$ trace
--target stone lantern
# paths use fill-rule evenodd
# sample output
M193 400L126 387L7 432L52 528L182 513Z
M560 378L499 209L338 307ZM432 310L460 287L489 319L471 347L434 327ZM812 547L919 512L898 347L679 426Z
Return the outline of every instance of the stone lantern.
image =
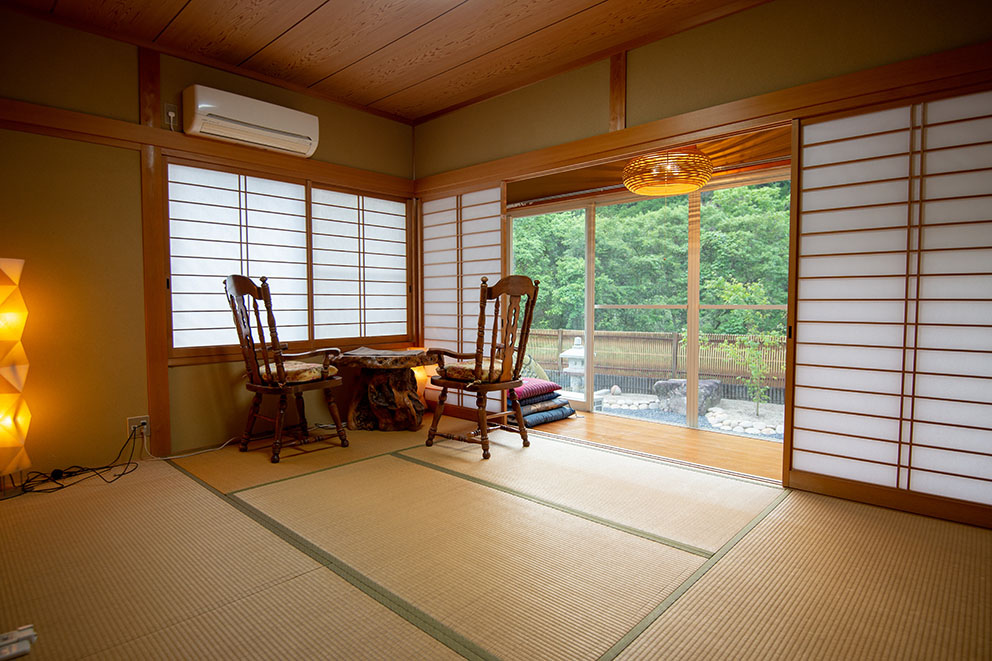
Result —
M582 337L575 337L573 346L560 354L560 358L568 362L564 368L562 373L568 376L568 391L578 393L584 392L585 365L585 349L582 343Z

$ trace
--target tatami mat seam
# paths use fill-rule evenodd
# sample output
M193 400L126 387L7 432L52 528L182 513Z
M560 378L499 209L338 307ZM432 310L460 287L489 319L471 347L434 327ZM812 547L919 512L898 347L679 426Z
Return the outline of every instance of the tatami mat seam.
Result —
M614 659L622 652L653 623L663 615L667 609L689 590L738 543L751 531L756 527L793 492L785 488L780 494L746 525L729 540L663 601L605 653L600 657L599 661L608 661Z
M542 506L549 507L570 515L575 516L602 525L701 557L708 559L712 556L712 552L672 539L667 538L569 507L564 505L491 482L422 460L402 454L403 450L390 453L396 457L423 467L427 468L526 500Z
M172 465L237 510L340 577L411 624L464 657L481 661L495 661L496 657L414 606L399 597L332 555L319 548L273 519L233 495L225 494L178 465ZM309 473L319 473L339 466L335 466ZM369 457L347 463L358 463L374 457ZM376 457L386 456L393 453L385 453ZM285 479L294 479L300 476Z
M220 491L203 481L196 478L200 481L216 491L225 495L232 496L253 489L291 480L308 475L310 475L377 458L391 454L396 450L356 459L331 466L320 468L310 471L289 476L275 480L233 490L226 493ZM191 473L175 462L170 460L169 463L179 468L188 474L194 477ZM398 451L403 451L415 448L420 447L420 443L404 448Z

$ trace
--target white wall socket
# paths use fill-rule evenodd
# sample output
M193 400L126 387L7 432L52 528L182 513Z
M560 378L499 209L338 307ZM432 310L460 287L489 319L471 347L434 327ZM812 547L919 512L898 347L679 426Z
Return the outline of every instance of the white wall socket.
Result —
M126 418L126 432L129 436L133 427L138 426L145 422L143 432L146 438L150 437L150 433L151 431L149 421L149 416L145 415Z

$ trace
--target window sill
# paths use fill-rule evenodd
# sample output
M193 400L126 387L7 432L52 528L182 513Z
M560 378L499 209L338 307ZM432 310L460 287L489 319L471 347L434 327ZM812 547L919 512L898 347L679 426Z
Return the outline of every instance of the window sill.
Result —
M242 356L239 346L232 346L171 349L168 361L168 367L242 361ZM342 351L348 351L362 346L371 348L388 349L406 349L415 343L409 339L392 337L361 340L352 339L342 343L335 343L327 341L312 344L301 342L288 344L287 353L295 353L328 348L338 348Z

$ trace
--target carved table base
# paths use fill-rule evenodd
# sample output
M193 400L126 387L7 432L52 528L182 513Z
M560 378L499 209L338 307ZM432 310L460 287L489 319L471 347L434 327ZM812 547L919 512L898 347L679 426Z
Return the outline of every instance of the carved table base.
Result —
M404 430L415 430L421 427L425 407L418 396L416 379L412 367L438 363L436 353L421 350L391 351L369 349L364 347L339 355L335 361L335 365L360 368L355 395L349 408L347 426L352 429L395 431Z
M413 370L409 368L393 369L380 369L362 368L356 385L356 396L349 410L348 419L348 427L353 429L394 431L403 430L415 430L421 427L425 408L417 394L417 384Z

